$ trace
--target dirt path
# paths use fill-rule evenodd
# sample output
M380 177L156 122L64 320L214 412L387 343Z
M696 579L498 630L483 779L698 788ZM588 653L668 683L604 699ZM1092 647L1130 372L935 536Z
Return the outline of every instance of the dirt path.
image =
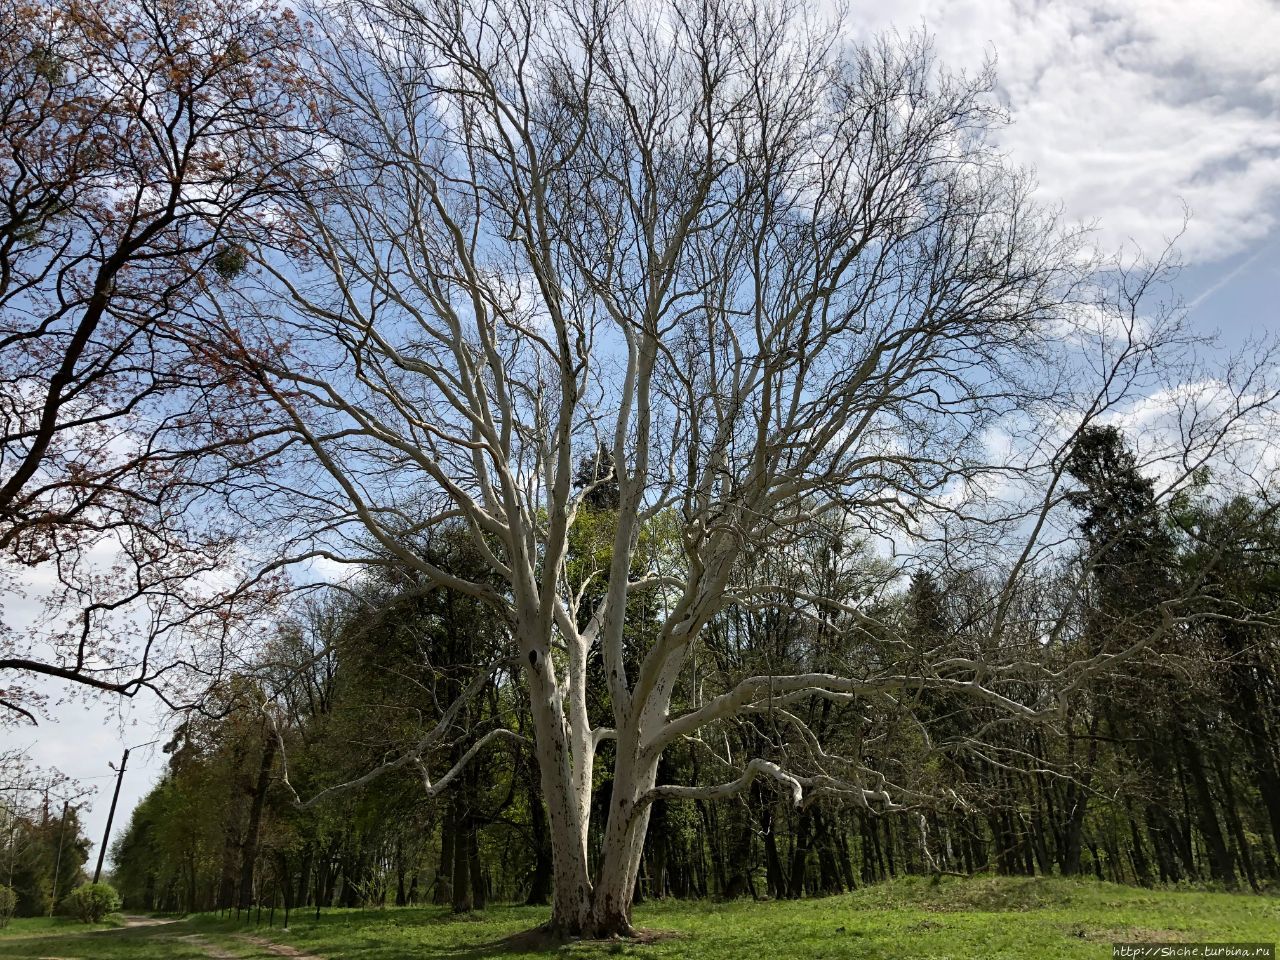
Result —
M271 954L296 960L322 960L322 958L311 955L292 946L275 943L262 937L248 934L233 934L234 938L261 948ZM175 940L183 942L203 951L210 960L241 960L240 957L211 942L205 937L199 934L189 934L174 937ZM135 916L125 918L125 927L153 927L178 922L177 920Z
M236 939L251 943L264 949L277 956L291 958L291 960L322 960L322 958L306 953L293 946L278 944L261 937L245 934L237 934Z
M177 960L245 960L250 955L256 960L283 958L287 960L325 960L294 946L276 943L264 937L248 933L209 932L189 932L192 928L181 919L126 915L121 925L110 929L81 932L77 930L39 931L30 936L0 938L0 960L121 960L130 960L134 955Z
M189 934L175 939L189 944L203 951L210 960L241 960L237 955L226 951L208 941L203 937L197 934Z
M178 920L173 918L162 918L134 915L125 915L123 918L125 928L150 927L164 925L178 922Z

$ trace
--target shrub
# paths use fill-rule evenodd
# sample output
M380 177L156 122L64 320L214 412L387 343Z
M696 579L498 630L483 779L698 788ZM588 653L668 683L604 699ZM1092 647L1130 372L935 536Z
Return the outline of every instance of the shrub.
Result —
M10 887L0 883L0 929L6 927L14 915L17 903L17 893Z
M120 899L114 888L105 883L87 883L73 890L67 899L70 911L84 923L100 923L108 914L120 909Z

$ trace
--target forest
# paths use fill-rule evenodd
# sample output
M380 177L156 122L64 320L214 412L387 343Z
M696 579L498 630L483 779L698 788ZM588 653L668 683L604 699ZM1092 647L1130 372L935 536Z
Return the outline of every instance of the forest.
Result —
M1028 586L1024 604L1078 603L1065 630L1036 651L1048 667L1092 649L1101 633L1142 632L1151 590L1174 595L1215 556L1211 605L1198 625L1153 646L1127 668L1088 684L1054 727L1003 725L998 712L928 691L902 702L840 704L813 694L791 706L828 748L859 753L868 767L902 779L933 803L895 814L835 799L796 806L775 785L759 782L729 801L662 799L654 804L635 897L794 899L838 893L894 876L917 874L1093 875L1114 882L1275 889L1280 821L1280 637L1270 617L1280 605L1280 528L1259 505L1241 497L1213 507L1210 480L1162 511L1119 431L1099 429L1078 445L1068 470L1077 487L1070 496L1087 544L1109 551L1083 598L1071 598L1053 575ZM211 715L185 721L169 746L169 772L136 811L111 853L125 903L139 909L181 912L441 904L463 913L496 901L548 903L552 857L534 759L525 746L498 746L474 760L443 796L427 801L415 770L394 769L360 792L325 798L303 810L279 780L286 760L291 787L309 797L410 750L437 718L422 703L452 703L500 629L481 605L463 595L427 590L408 570L380 570L356 595L325 596L281 630L258 669L233 681ZM708 625L705 659L683 675L678 701L765 669L821 673L852 656L909 660L938 649L971 650L984 642L991 589L982 570L944 583L921 573L899 588L887 567L852 537L843 541L822 529L806 542L807 563L784 570L836 605L863 604L895 631L871 636L837 617L821 623L731 609ZM689 743L664 754L661 780L697 786L721 782L732 752L768 755L786 748L785 720L767 713L727 735L742 744ZM523 729L527 694L515 672L489 678L466 692L469 727ZM607 547L617 491L596 486L574 542L571 569ZM476 563L462 537L445 533L431 561L460 574ZM643 596L628 606L628 630L641 644L653 621ZM610 791L607 754L601 756L591 805L605 811ZM283 705L277 729L259 708L267 700ZM587 483L598 462L586 460L578 478ZM439 745L446 766L457 746Z
M83 868L89 858L90 841L85 837L76 802L83 799L84 791L63 777L34 768L20 750L0 751L0 816L3 830L0 866L0 885L7 889L0 892L0 925L6 924L12 916L52 916L69 894L83 881Z

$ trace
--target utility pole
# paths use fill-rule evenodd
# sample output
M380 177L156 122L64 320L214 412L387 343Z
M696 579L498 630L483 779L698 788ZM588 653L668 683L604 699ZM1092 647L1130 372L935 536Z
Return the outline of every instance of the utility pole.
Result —
M69 806L69 801L64 801L62 816L59 833L59 839L55 861L55 867L52 890L50 898L49 917L53 916L57 901L57 897L61 855L62 851Z
M125 770L131 749L127 748L124 751L111 804L93 881L95 884L99 882L117 803Z
M9 829L8 854L9 860L8 881L8 885L11 889L14 888L15 855L16 833L16 822L17 818L16 807L11 807L8 809Z

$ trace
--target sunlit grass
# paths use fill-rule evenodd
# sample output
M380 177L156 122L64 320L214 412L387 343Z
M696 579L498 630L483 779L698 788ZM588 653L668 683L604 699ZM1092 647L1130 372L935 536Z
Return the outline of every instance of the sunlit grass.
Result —
M53 917L21 917L12 919L7 927L0 929L0 939L11 937L25 937L54 932L74 934L114 928L120 926L122 922L118 916L109 917L101 924L87 925L71 917L57 916Z
M614 943L570 945L557 952L577 958L616 956L710 960L806 960L813 958L893 960L900 958L1107 958L1112 941L1274 941L1280 938L1280 898L1242 894L1143 890L1084 880L1005 878L948 879L939 884L913 877L837 897L776 903L670 901L641 904L635 911L636 925L672 934L651 944ZM294 912L288 932L281 929L282 912L277 910L275 927L257 926L205 916L167 926L87 934L64 926L55 937L0 941L0 958L51 956L79 960L193 960L210 955L206 946L239 957L263 960L274 955L237 935L256 934L329 960L395 960L532 955L506 950L503 938L536 925L547 917L544 909L508 906L460 918L441 908L325 911L317 923L312 912Z

